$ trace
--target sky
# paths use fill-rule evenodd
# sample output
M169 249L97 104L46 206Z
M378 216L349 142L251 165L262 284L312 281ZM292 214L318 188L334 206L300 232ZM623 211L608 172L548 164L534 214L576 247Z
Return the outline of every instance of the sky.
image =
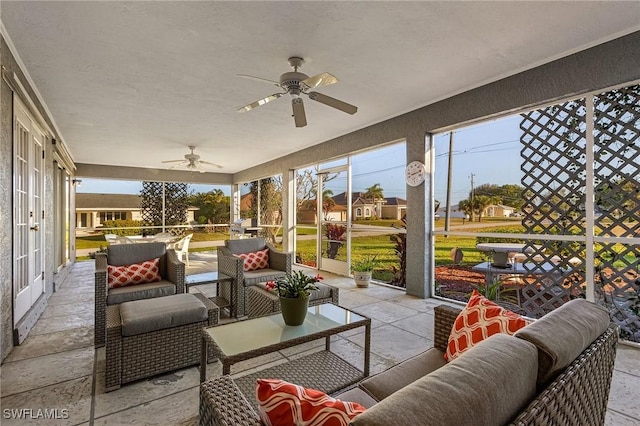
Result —
M467 198L471 189L471 174L474 178L474 186L485 184L521 184L520 132L519 127L520 115L513 115L505 118L485 122L456 130L453 134L453 166L451 192L451 205ZM404 176L406 158L404 142L353 155L352 160L352 192L365 192L367 188L377 183L381 185L385 197L397 197L406 199L406 187ZM434 136L435 168L434 174L435 198L444 205L446 198L447 172L450 133L443 133ZM125 181L103 180L83 178L82 184L76 191L83 193L108 193L139 194L143 185L138 181ZM341 175L326 185L335 195L346 191L346 175ZM188 187L195 192L205 192L220 188L226 195L230 194L231 186L207 185L193 184ZM344 165L344 161L334 161L323 166Z

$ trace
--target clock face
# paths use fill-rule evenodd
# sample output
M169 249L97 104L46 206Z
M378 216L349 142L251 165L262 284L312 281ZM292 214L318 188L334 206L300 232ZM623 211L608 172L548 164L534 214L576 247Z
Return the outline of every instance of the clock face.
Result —
M411 186L417 186L424 182L425 178L426 171L423 163L419 161L412 161L407 165L406 170L406 183Z

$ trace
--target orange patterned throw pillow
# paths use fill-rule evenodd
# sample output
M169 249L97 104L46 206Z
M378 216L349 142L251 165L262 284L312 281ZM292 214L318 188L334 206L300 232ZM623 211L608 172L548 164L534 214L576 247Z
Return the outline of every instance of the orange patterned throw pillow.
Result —
M450 361L456 358L476 344L494 334L501 333L512 335L518 330L528 324L525 319L513 312L507 310L487 299L475 290L474 290L466 307L460 312L455 321L449 337L447 349L444 356L445 360Z
M107 283L109 288L115 288L133 285L160 281L161 277L159 271L159 258L155 258L141 263L122 266L116 266L108 265L108 278Z
M237 256L244 260L243 269L245 271L250 271L262 269L269 267L269 249L268 248L254 252L238 254Z
M341 401L331 397L320 391L306 388L280 380L272 379L257 379L256 394L259 405L259 415L264 424L270 426L292 425L319 426L347 426L352 419L367 409L358 403Z

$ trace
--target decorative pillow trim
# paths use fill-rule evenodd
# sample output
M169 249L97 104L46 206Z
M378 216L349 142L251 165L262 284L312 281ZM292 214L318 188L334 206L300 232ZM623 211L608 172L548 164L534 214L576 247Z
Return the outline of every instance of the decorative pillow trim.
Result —
M346 402L333 398L322 392L314 389L309 389L277 379L257 379L256 394L259 405L258 409L262 422L268 426L292 425L319 426L348 426L352 419L367 409L356 402Z
M161 281L161 277L159 271L159 258L155 258L141 263L122 266L116 266L108 265L107 267L108 271L107 282L109 288L116 288L139 284Z
M528 324L526 320L513 312L507 310L487 299L474 289L467 306L460 312L455 321L449 337L447 349L444 358L448 361L455 359L476 344L494 334L501 333L512 335L518 330Z
M244 272L268 268L269 264L269 249L265 247L265 249L254 252L238 254L236 256L244 260L243 267Z

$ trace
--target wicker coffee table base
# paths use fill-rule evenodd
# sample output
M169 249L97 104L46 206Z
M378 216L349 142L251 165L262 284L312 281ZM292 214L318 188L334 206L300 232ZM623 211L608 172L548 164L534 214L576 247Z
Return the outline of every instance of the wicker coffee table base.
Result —
M227 424L217 412L217 406L223 405L226 409L226 417L229 413L229 408L237 404L237 424L245 424L253 420L254 413L246 413L246 400L257 413L258 404L255 398L256 379L261 378L273 378L280 379L309 388L317 389L329 394L333 394L355 384L364 377L364 373L332 352L324 350L247 375L233 379L225 380L208 381L201 384L200 393L200 425L206 425Z

